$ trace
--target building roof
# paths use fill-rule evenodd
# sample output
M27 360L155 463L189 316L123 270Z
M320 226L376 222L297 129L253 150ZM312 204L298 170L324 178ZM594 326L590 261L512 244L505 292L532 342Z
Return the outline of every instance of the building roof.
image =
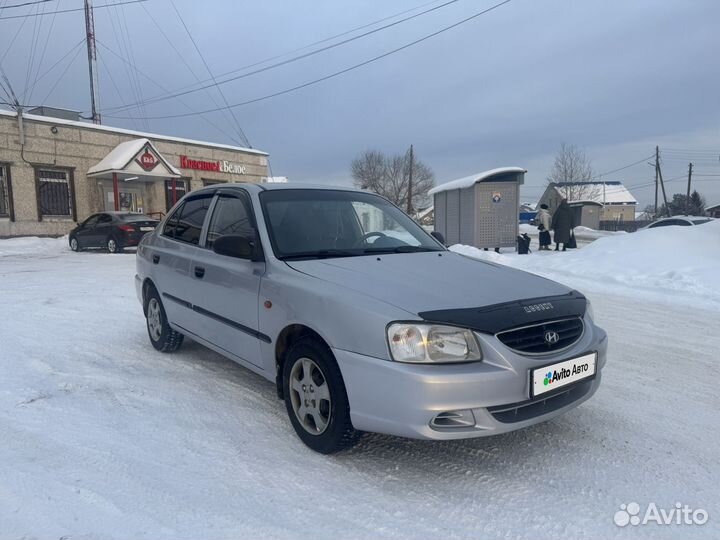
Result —
M154 139L159 140L204 146L212 148L250 153L265 156L269 153L254 149L223 144L164 135L144 132L127 129L95 124L87 122L68 120L52 117L42 116L30 114L23 114L24 119L33 121L42 122L52 125L62 125L86 129ZM18 114L14 111L9 111L0 109L0 116L16 118Z
M477 183L488 179L493 176L509 173L527 173L526 169L519 167L502 167L478 173L454 180L448 182L435 187L428 191L429 196L441 192L451 190L468 188Z
M140 152L146 147L150 147L154 153L167 170L159 176L167 177L169 172L171 176L181 177L180 171L166 160L157 150L151 141L145 137L124 142L118 145L99 162L88 170L88 176L96 176L103 173L124 172ZM140 174L155 176L158 174L152 173L144 172Z
M563 182L550 184L550 187L555 188L559 195L564 196L563 192L559 188L574 186L594 186L581 194L583 200L603 204L637 204L637 201L627 188L619 181L608 181L606 182Z
M713 210L716 209L720 208L720 203L718 204L712 205L705 207L705 211Z

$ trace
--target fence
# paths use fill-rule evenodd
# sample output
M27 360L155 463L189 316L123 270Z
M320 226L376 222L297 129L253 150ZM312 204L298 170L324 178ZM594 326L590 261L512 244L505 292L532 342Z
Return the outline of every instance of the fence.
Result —
M637 230L650 224L652 220L619 221L616 220L604 220L600 222L599 229L605 231L615 231L636 232Z

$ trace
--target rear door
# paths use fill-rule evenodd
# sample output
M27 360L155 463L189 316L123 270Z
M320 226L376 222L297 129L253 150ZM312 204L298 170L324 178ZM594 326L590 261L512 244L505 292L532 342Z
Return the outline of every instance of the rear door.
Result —
M162 297L163 304L169 321L181 330L197 334L201 331L192 308L192 288L195 282L191 277L191 264L201 250L199 246L201 234L213 193L204 193L184 200L167 219L161 232L151 248L149 256L154 268L155 283Z
M92 242L95 247L106 247L107 241L113 232L113 217L109 214L100 214L97 224L92 234Z
M213 242L222 235L239 235L254 238L256 234L256 223L249 195L244 191L234 189L219 192L213 206L212 214L208 223L204 250L199 250L191 268L191 279L194 284L190 288L195 312L199 314L201 329L198 334L209 342L239 358L256 365L261 365L259 339L269 340L258 330L258 306L260 281L265 271L265 263L216 254L212 250Z

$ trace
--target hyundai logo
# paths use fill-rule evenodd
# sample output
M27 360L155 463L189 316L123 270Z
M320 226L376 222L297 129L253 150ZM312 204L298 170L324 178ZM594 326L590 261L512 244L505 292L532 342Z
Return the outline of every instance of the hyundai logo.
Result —
M545 342L549 345L553 345L558 343L560 337L558 333L554 331L549 330L545 332L544 337Z

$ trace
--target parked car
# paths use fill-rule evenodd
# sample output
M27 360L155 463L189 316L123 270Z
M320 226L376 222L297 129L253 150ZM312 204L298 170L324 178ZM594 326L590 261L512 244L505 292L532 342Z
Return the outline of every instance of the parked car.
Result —
M451 252L395 206L380 196L350 189L302 188L292 184L239 184L208 187L186 195L153 233L143 237L136 255L136 290L146 318L150 341L158 351L177 351L185 335L274 382L298 437L313 450L328 454L351 445L362 431L425 439L457 439L493 435L536 424L566 412L591 397L598 387L607 349L607 334L594 323L589 301L579 292L541 277Z
M713 220L713 218L698 216L673 216L666 218L660 219L644 227L644 229L649 229L670 226L693 226L707 223Z
M79 251L90 248L105 248L111 253L120 253L125 247L136 247L144 235L155 230L159 221L139 213L123 212L104 212L91 215L83 222L78 224L69 234L69 246L74 251Z

